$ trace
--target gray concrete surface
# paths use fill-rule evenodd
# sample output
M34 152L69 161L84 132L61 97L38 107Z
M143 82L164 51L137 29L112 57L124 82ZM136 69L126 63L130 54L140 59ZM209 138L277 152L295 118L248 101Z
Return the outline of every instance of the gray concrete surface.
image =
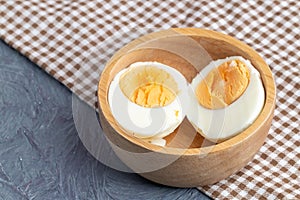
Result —
M210 199L195 188L186 189L166 187L150 182L135 174L120 172L105 166L91 156L82 144L75 129L72 113L72 95L69 90L34 64L0 40L0 199L10 200L29 199L104 199Z

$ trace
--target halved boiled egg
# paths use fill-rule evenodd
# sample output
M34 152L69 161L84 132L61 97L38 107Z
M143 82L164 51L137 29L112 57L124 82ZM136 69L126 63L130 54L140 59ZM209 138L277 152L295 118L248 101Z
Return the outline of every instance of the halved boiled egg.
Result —
M241 132L254 122L262 110L265 100L265 94L263 85L258 71L251 65L250 61L238 56L235 56L213 61L204 68L193 80L190 86L189 93L189 97L191 101L187 116L189 120L198 132L211 141L218 142L225 140Z
M142 138L162 146L166 143L160 139L171 133L177 128L184 118L186 114L186 109L184 105L187 89L187 82L184 76L174 68L157 62L136 62L117 73L110 85L108 95L109 106L116 121L127 133L139 138Z

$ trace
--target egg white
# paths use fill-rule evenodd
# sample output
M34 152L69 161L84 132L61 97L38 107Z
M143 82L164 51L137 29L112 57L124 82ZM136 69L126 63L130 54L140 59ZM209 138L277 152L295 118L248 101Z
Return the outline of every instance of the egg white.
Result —
M214 142L218 142L223 141L241 132L254 122L260 113L264 105L265 99L265 94L263 85L259 73L252 65L249 60L245 60L242 56L234 56L214 61L209 64L195 77L190 85L188 93L190 100L190 105L187 112L187 118L195 128L197 130L206 138ZM207 75L212 69L216 68L223 63L235 59L237 59L245 63L249 70L250 74L250 81L244 93L235 101L226 107L221 109L208 109L199 104L196 95L195 97L195 92L198 85Z
M171 133L179 126L186 115L186 108L185 104L187 96L187 81L183 75L175 69L161 63L155 62L138 62L132 64L127 68L124 69L117 73L110 85L108 95L109 104L112 114L116 121L125 131L127 133L139 138L143 138L153 142L158 141L159 145L165 145L165 143L157 139L165 137ZM177 84L179 91L174 101L167 105L160 107L148 108L135 104L126 97L119 86L120 77L129 70L133 70L137 67L150 66L164 70L173 77ZM175 115L176 111L178 111L178 115Z

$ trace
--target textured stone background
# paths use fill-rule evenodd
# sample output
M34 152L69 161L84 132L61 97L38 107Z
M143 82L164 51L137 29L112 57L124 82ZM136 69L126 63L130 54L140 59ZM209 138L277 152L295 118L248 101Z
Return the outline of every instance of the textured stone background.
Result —
M72 95L69 90L27 59L0 41L0 199L12 200L27 199L129 199L209 199L196 189L182 189L166 187L152 183L136 175L116 171L103 165L91 156L82 144L76 132L72 115Z

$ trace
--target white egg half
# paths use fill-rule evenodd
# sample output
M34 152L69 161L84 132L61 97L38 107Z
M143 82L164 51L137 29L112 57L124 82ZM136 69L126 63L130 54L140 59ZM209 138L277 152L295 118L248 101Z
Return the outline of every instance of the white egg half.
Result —
M110 85L108 95L109 104L112 114L119 126L123 128L125 132L139 138L143 138L154 143L162 146L166 143L156 139L163 138L171 133L179 126L186 115L186 107L184 106L187 96L187 81L183 75L175 69L161 63L155 62L137 62L132 64L127 68L124 69L117 73ZM135 75L135 71L144 70L150 69L152 70L164 70L162 72L167 76L166 80L160 80L161 84L171 84L171 87L176 87L176 95L174 100L168 104L163 106L145 107L137 104L130 100L129 96L124 93L124 90L129 90L133 85L138 84L138 80L131 84L133 78L140 80L144 78L140 75ZM151 77L150 71L145 78L154 82L159 78L156 72L155 77ZM126 82L121 82L123 77L131 73L131 74Z
M265 99L265 91L259 73L252 65L249 60L245 60L243 57L237 56L234 56L214 61L209 64L195 77L190 85L188 93L190 100L190 105L187 112L187 118L195 128L197 130L206 138L212 141L217 142L223 141L243 131L253 123L260 113L264 105ZM239 60L245 63L249 70L250 74L250 79L248 85L242 95L226 107L218 109L210 109L200 105L195 94L196 89L199 83L207 76L209 72L223 63L232 60Z

